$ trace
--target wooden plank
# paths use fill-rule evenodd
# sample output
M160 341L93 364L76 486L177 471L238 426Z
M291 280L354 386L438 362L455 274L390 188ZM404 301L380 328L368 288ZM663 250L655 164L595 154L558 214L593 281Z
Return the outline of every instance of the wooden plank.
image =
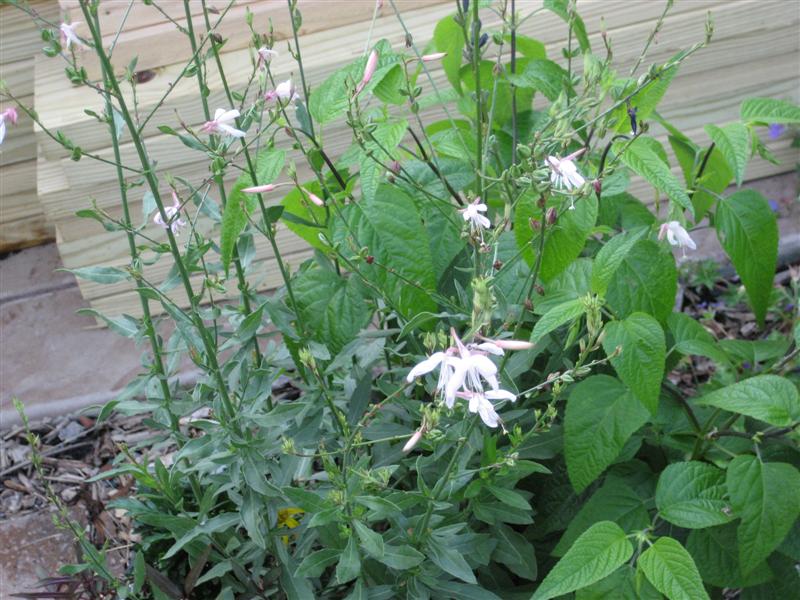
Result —
M33 122L24 111L18 109L18 120L16 125L7 124L6 136L0 148L0 168L19 162L32 160L36 158L36 140L33 130ZM21 103L28 107L32 107L33 101L33 95L20 98ZM0 106L0 112L13 104L4 102Z
M0 63L0 79L4 80L10 92L17 97L23 97L32 96L34 92L34 57L31 56L27 58L7 63Z
M5 63L28 59L41 51L42 43L38 30L38 26L29 15L19 9L9 5L1 5L0 10L0 62ZM30 0L29 6L43 18L55 24L59 23L59 4L53 0Z
M36 63L36 105L45 125L52 129L60 129L84 149L94 150L108 146L107 132L83 112L84 107L102 112L102 100L90 90L68 86L64 81L63 68L56 62L41 59ZM301 40L307 78L311 87L319 85L330 73L361 55L367 35L361 23L305 35ZM586 4L586 20L599 26L601 14L609 14L608 26L637 28L625 37L630 47L640 49L652 26L651 20L660 14L662 7L655 2L637 5L637 10L622 10L623 2L611 3ZM146 136L157 133L156 125L163 122L174 122L174 110L188 123L196 125L204 120L196 97L198 89L194 80L181 80L175 86L168 99L144 131ZM137 86L137 98L141 112L147 112L160 100L165 90L176 80L185 65L178 63L157 70L156 75L151 81ZM541 13L523 25L522 32L538 38L551 47L551 55L557 56L566 35L566 29L556 16L549 13ZM423 43L430 39L437 21L453 11L449 3L406 12L404 19L415 39ZM232 88L243 87L249 77L251 61L250 49L223 53L222 61ZM387 38L398 50L404 45L405 37L394 15L389 15L376 20L372 40ZM212 68L209 73L209 85L212 91L209 102L212 107L226 105L216 70ZM296 67L288 57L282 56L273 62L274 74L278 81L296 74ZM680 2L676 4L676 16L691 10L703 21L699 9L720 5L717 1L702 0L690 3ZM63 157L67 153L39 131L37 136L47 158ZM700 40L694 32L678 38L671 47ZM497 25L497 17L487 13L486 27ZM128 90L124 90L126 102L132 99ZM342 39L352 40L351 44L343 45Z
M10 222L0 221L0 254L18 250L29 247L51 242L56 238L53 225L45 221L41 215Z
M151 69L191 58L192 52L184 35L171 23L162 19L147 26L125 31L120 34L111 62L120 73L134 57L138 57L137 69ZM271 23L276 41L286 40L292 37L291 21L285 0L264 0L247 4L237 3L230 9L214 32L227 39L225 47L227 52L247 47L250 41L244 16L249 8L252 13L256 28L266 32L266 23ZM336 10L331 10L331 0L299 0L298 7L303 16L300 32L303 35L317 31L333 29L354 23L362 23L372 18L375 3L362 0L336 0ZM401 10L412 10L448 0L397 0ZM87 56L84 63L90 78L97 79L103 75L96 56ZM194 14L192 21L197 35L203 35L207 32L202 14ZM172 16L178 25L185 27L188 22L182 10L174 10ZM227 4L220 2L221 8ZM212 14L212 27L215 22Z

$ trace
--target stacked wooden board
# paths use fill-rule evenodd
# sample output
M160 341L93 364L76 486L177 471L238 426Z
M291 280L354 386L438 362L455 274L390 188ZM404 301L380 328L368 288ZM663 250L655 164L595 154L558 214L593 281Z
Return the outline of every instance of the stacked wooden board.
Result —
M54 227L46 221L42 207L37 198L36 181L36 142L32 121L20 110L17 126L9 126L5 140L0 148L0 254L53 240ZM15 96L27 106L33 106L34 88L34 56L41 50L41 39L33 21L21 11L9 6L1 6L0 11L0 77ZM45 18L57 20L59 11L58 4L49 0L33 0L29 6ZM0 112L14 104L0 99Z
M742 99L758 95L800 101L800 10L796 5L775 0L758 4L746 1L678 0L644 63L665 61L677 51L703 39L706 11L713 10L715 30L713 43L682 66L659 111L694 140L705 140L702 125L736 120ZM59 235L59 247L65 266L72 268L101 265L123 266L127 261L127 241L117 232L107 232L94 221L75 217L75 212L94 203L115 216L121 212L113 167L86 159L76 163L43 132L38 132L39 156L37 175L39 196ZM331 11L329 2L299 0L304 22L300 38L306 76L312 89L334 71L363 53L375 4L358 0L337 3L337 11ZM137 100L142 114L157 104L169 84L175 82L191 52L186 41L162 42L173 26L151 8L135 3L136 20L132 10L114 49L115 66L122 69L138 51L140 68L153 69L152 78L138 87ZM45 125L63 132L85 150L110 159L107 130L84 112L84 107L102 113L102 99L89 89L72 87L64 80L62 63L42 58L36 60L36 107ZM173 91L144 129L150 153L161 171L199 181L208 174L204 154L186 149L176 138L158 132L157 124L175 124L176 112L185 123L195 126L203 121L194 78L176 82ZM631 5L627 2L584 2L581 11L594 46L599 48L602 15L621 72L625 73L636 60L663 6L659 1ZM230 10L223 64L232 88L243 87L250 72L251 54L243 11L253 11L256 30L267 30L267 17L272 19L278 39L291 36L284 1L256 1ZM454 10L452 2L398 2L406 26L420 45L431 39L436 22ZM128 285L103 285L81 281L81 291L92 307L106 314L137 313L137 301ZM542 41L557 61L566 36L566 27L555 15L542 11L526 21L520 32ZM748 167L747 180L793 169L798 154L785 136L768 144L782 163L779 167L757 159ZM387 2L372 29L372 41L386 37L396 49L404 46L405 34ZM275 287L280 283L271 251L266 243L258 243L257 252L261 287ZM277 232L280 246L290 265L296 266L309 255L306 244L282 228ZM351 139L342 122L325 128L322 139L327 152L335 157L346 151ZM107 3L104 24L107 40L115 37L126 3ZM272 65L278 80L299 75L283 44L277 43L281 55ZM212 108L226 105L216 71L209 69ZM145 274L152 283L164 280L170 267L166 260L147 267ZM123 137L123 162L136 165L136 157L128 137ZM131 192L136 220L145 221L141 213L142 187ZM181 3L163 3L179 24L186 22ZM644 181L635 181L632 191L644 199L652 195ZM542 5L540 1L517 1L523 15ZM440 90L448 87L442 71L433 69L434 82ZM433 109L423 116L426 123L442 117L441 109ZM300 178L310 176L302 157L296 156ZM497 18L486 11L484 25L489 28L497 24ZM163 232L151 225L147 234L163 237ZM198 15L192 21L201 31L205 30ZM421 82L429 93L430 84Z

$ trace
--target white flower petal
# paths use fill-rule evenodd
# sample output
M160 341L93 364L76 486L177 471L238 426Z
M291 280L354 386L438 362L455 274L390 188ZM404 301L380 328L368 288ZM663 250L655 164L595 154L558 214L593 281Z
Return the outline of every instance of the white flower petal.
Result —
M407 381L410 382L414 379L430 372L440 365L445 357L445 352L437 352L413 367L407 376Z
M491 390L486 392L485 393L486 398L494 400L509 400L512 402L516 402L516 395L506 390L499 389L495 390Z
M505 354L504 350L496 344L492 342L483 342L475 346L476 348L489 353L496 355L501 356Z

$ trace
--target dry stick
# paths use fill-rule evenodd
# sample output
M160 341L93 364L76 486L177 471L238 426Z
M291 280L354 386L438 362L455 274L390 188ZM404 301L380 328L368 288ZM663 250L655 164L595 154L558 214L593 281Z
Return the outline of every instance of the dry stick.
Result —
M93 20L86 0L81 0L80 6L94 41L97 53L115 96L118 100L121 114L128 128L132 133L132 140L141 164L144 175L163 221L168 223L169 219L160 195L158 181L154 174L149 157L140 137L133 134L136 129L118 83L113 74L113 67L103 50L102 41L97 14ZM190 280L174 235L168 227L166 231L171 251L176 260L176 265L185 290L192 306L192 318L204 345L211 373L216 380L222 401L231 418L235 418L237 414L229 396L226 383L221 372L213 345L208 338L208 333L197 309L198 300L194 293Z

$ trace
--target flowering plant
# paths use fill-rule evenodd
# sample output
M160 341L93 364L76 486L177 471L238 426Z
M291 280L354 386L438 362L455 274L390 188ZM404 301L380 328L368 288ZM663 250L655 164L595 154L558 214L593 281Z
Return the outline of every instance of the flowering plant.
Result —
M766 200L750 189L724 193L755 153L770 160L760 128L800 123L800 107L761 97L743 102L740 122L706 127L711 143L693 141L655 110L681 64L711 40L710 19L706 39L639 73L671 2L627 75L615 66L609 36L593 45L573 2L548 0L531 15L520 15L513 0L457 2L422 48L397 12L406 47L369 41L363 56L312 87L306 78L298 30L302 19L295 0L289 2L298 80L275 83L273 68L288 57L248 18L252 41L252 68L246 89L231 89L223 76L224 107L208 106L209 71L223 69L216 13L205 9L206 35L184 27L192 55L181 75L197 80L201 122L158 127L210 165L207 177L195 182L156 170L136 103L134 65L118 77L103 42L97 2L80 1L85 38L71 24L41 23L48 54L66 57L70 79L101 94L120 188L121 219L98 207L81 213L128 237L132 256L128 268L80 268L75 274L102 283L130 282L140 295L141 316L103 316L110 326L149 346L146 371L100 413L147 411L166 457L132 447L104 477L131 474L138 488L113 505L131 515L137 534L129 580L110 577L103 553L87 550L87 563L128 597L196 597L377 598L636 598L704 599L726 588L792 589L800 492L796 355L800 329L772 298L778 243L776 219ZM679 271L670 245L691 250L706 218L741 278L755 321L774 324L769 340L720 340L695 320L675 310ZM568 42L563 59L548 58L543 44L520 33L521 24L543 9L563 19ZM169 280L186 294L184 305L143 274L144 255L174 261ZM315 253L294 271L285 260L276 234L287 227ZM276 271L268 274L275 293L258 292L253 258L256 239L266 239ZM711 376L680 386L667 376L701 356L713 362ZM128 206L139 187L144 185L156 230L133 223ZM346 122L351 146L338 156L330 154L324 132ZM643 177L657 193L653 207L628 192L631 176ZM183 387L177 369L183 357L203 371L196 386ZM80 63L90 50L100 59L102 78L92 81ZM77 161L99 159L53 131ZM664 145L650 131L663 129L682 176L675 176ZM119 147L130 141L139 162L121 165ZM440 65L450 90L433 73ZM278 139L288 134L292 155Z

